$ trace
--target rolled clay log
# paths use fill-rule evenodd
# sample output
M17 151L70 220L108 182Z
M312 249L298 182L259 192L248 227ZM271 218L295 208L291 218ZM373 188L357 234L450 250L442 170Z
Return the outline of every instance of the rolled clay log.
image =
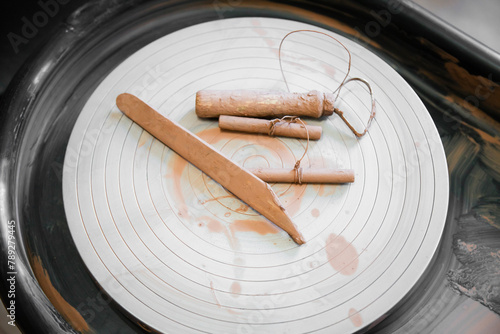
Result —
M324 93L314 90L307 93L291 93L279 91L226 90L203 90L196 93L196 114L200 117L204 118L217 117L221 115L226 115L252 117L260 118L271 117L282 117L286 115L295 116L304 116L316 118L333 114L334 110L333 104L334 100L334 95L330 93Z
M273 123L273 121L263 119L233 116L221 115L219 118L219 128L226 130L237 131L249 133L258 133L271 135L304 139L308 138L312 140L319 140L322 133L322 129L320 126L304 125L299 122L294 123L287 121L281 121Z
M293 168L256 168L254 169L246 169L250 172L265 182L286 183L328 183L332 184L349 183L354 182L354 171L350 169L315 168L301 169L303 170L299 181L297 173Z

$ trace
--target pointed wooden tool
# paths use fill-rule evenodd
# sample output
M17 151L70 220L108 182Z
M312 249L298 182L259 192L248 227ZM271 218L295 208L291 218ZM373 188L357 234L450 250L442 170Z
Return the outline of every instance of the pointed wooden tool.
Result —
M167 119L134 95L125 93L119 95L116 100L118 108L131 119L152 135L209 176L266 218L287 232L298 245L305 242L301 234L286 212L280 201L272 189L268 184L225 157L207 143L172 120Z

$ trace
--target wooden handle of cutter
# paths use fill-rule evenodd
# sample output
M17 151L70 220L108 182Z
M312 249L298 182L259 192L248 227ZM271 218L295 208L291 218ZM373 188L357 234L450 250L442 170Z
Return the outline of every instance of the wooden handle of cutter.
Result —
M333 106L334 98L333 94L316 91L311 91L307 93L292 93L277 91L228 90L203 90L196 93L196 112L198 116L204 118L217 117L221 115L226 115L252 117L260 118L264 117L282 117L286 115L295 116L303 116L316 118L333 114L334 108Z
M350 183L354 182L354 171L350 169L315 168L303 168L301 176L300 183L314 183L333 184ZM257 168L253 169L246 169L265 182L290 183L298 183L296 172L293 168Z
M284 121L277 122L273 125L272 121L263 119L222 115L219 118L219 127L224 130L237 131L249 133L269 134L270 135L295 138L307 139L309 135L309 140L318 140L321 138L322 130L321 126L304 125L300 123L295 123ZM270 130L273 126L273 131Z

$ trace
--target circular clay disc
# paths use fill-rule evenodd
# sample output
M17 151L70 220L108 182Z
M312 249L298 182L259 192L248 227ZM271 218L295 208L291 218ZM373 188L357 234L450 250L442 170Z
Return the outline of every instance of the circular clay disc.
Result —
M74 241L89 270L105 292L136 319L159 331L173 333L257 333L354 332L380 318L408 293L424 272L438 246L444 225L448 198L448 175L443 148L435 126L425 107L411 88L391 67L359 44L318 27L287 20L264 18L234 18L198 24L163 37L138 51L114 69L90 97L75 126L66 152L63 183L65 211ZM376 102L376 116L367 134L358 140L337 115L305 121L323 128L322 139L310 142L301 166L310 168L327 167L355 170L355 183L338 185L272 184L274 190L307 241L302 247L294 243L285 232L268 221L121 113L115 103L116 96L125 92L136 95L165 116L179 123L209 143L227 157L244 167L292 167L305 150L306 140L220 131L216 120L198 118L195 113L195 93L203 89L239 89L286 90L278 60L278 45L287 32L298 29L311 29L324 32L339 39L352 52L352 69L349 77L361 77L371 84ZM328 36L305 32L291 35L282 46L283 71L292 92L316 90L329 93L336 89L346 74L348 59L345 49ZM336 104L359 132L363 129L370 115L370 97L367 87L358 81L352 81L342 89Z

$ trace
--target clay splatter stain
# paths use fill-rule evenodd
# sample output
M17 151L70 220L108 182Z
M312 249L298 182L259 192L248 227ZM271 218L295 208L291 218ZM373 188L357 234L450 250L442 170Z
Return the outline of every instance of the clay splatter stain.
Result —
M303 184L302 185L292 184L286 191L278 195L278 196L288 212L289 215L292 216L296 214L300 209L307 185Z
M252 25L254 26L253 30L260 36L265 36L267 35L267 31L261 28L261 24L259 20L257 19L253 19L252 21Z
M469 252L471 252L477 249L477 244L467 243L463 241L459 240L458 243L459 247L463 247L464 248Z
M271 39L267 38L266 37L265 41L268 46L271 47L275 46L276 43Z
M327 75L331 78L333 78L335 75L336 71L334 67L328 64L324 63L322 63L322 67Z
M173 174L167 174L166 177L174 179L174 191L177 201L176 201L179 207L178 215L184 218L189 218L189 214L187 206L184 197L181 184L181 179L185 169L186 169L188 162L177 154L176 153L173 157L169 167Z
M363 323L362 317L361 317L360 313L353 308L351 308L348 313L349 317L349 318L355 327L361 327Z
M314 268L318 267L319 263L318 261L312 261L308 263L308 265L310 268Z
M320 212L317 208L313 208L311 211L311 215L316 218L319 217L320 213Z
M222 222L216 219L212 218L208 216L203 216L198 219L205 223L207 228L209 232L214 233L223 233L226 237L228 241L231 248L233 249L237 249L238 247L238 243L233 234Z
M327 197L332 195L335 193L337 186L335 185L329 185L321 184L320 186L319 184L318 195L322 197Z
M208 222L207 227L209 231L218 233L226 231L225 227L222 224L222 223L215 219L213 219L205 216L201 218L209 221Z
M241 292L241 285L237 282L233 282L230 288L231 293L234 297L238 297L238 296Z
M212 281L210 281L210 289L214 298L215 301L218 307L221 308L220 302L218 300L216 296L214 286Z
M261 28L261 24L259 20L255 19L253 20L252 21L252 25L254 26L253 31L257 33L259 36L263 37L264 40L269 47L274 47L276 44L276 42L270 38L269 37L265 37L268 33L266 30Z
M344 275L351 275L355 273L357 269L359 260L357 251L353 245L345 240L345 238L332 233L328 238L326 242L326 251L328 260L333 269L338 271Z

